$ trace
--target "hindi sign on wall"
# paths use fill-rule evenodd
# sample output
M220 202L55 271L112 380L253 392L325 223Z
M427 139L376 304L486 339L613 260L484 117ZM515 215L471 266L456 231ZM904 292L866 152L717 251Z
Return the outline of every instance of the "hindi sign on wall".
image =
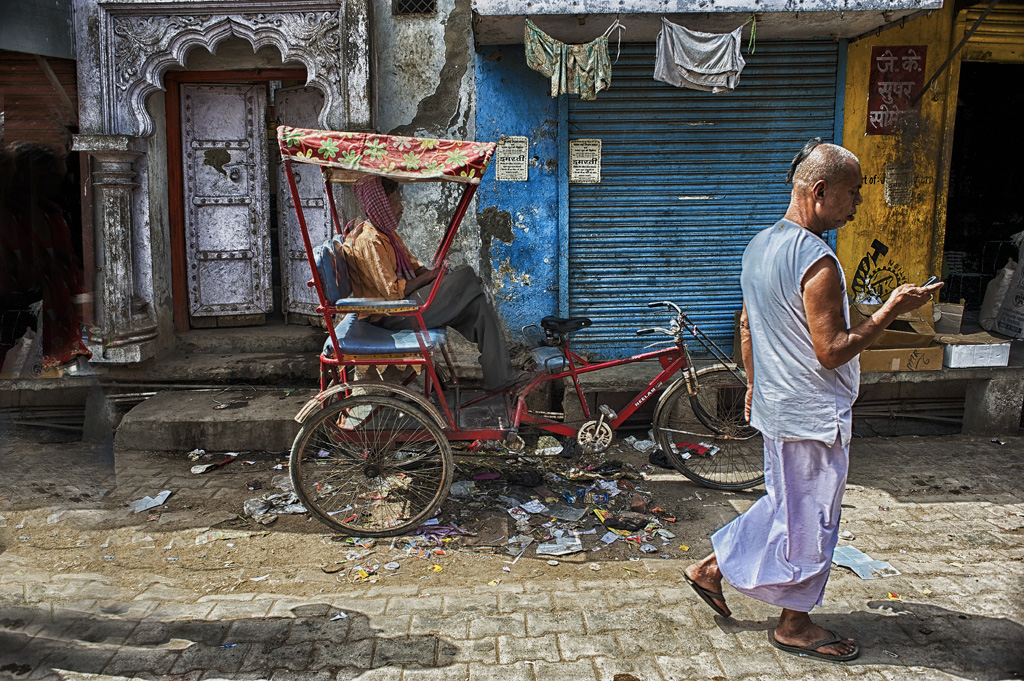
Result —
M587 183L601 183L601 139L578 139L569 141L570 170L569 175L569 182L578 184Z
M913 166L898 164L886 164L885 169L884 190L886 205L891 206L909 206L913 200L915 180Z
M502 136L498 142L495 154L495 180L500 181L511 181L524 182L528 180L529 141L526 136Z
M914 46L876 46L872 48L869 81L866 135L886 135L896 133L905 117L918 115L920 108L920 100L911 107L911 101L924 87L927 45Z

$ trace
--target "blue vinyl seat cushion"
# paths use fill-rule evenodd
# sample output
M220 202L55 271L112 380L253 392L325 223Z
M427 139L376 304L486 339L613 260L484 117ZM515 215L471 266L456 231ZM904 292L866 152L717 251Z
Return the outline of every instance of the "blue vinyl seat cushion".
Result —
M314 248L314 259L323 289L324 297L335 307L344 313L334 327L340 346L340 354L354 356L421 354L421 349L415 332L411 330L390 331L358 319L356 312L365 312L386 314L390 311L417 309L420 304L414 300L386 300L351 297L352 291L341 237L336 235ZM445 329L430 329L428 333L428 345L431 350L446 341ZM323 347L323 356L332 358L337 356L329 335Z
M410 330L392 331L378 327L368 322L359 320L355 314L345 314L334 327L343 355L374 355L419 354L421 350L415 331ZM429 329L428 333L430 350L446 342L446 329ZM335 357L332 339L328 335L323 348L323 354L327 357Z
M346 275L344 283L344 293L340 284L332 245L330 241L313 248L314 259L325 298L332 303L350 294L350 288Z

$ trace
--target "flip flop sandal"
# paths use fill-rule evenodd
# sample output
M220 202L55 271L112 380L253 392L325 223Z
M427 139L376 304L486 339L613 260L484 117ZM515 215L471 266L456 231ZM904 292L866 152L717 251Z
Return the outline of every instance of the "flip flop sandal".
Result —
M844 639L832 631L826 630L830 637L805 646L793 646L781 643L774 637L774 630L769 629L767 633L770 643L775 647L785 652L797 655L834 662L844 662L852 660L859 656L859 647L855 645L852 652L842 655L835 655L817 651L821 647L841 642Z
M718 614L726 618L731 617L731 614L715 603L714 599L720 600L724 603L723 593L709 590L702 587L690 578L684 571L683 576L685 580L702 600L706 603Z

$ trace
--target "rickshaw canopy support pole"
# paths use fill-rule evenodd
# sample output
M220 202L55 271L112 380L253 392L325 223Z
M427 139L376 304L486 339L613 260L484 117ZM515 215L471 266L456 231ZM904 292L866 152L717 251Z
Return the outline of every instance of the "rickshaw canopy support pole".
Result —
M321 168L324 181L326 195L335 234L342 235L344 234L342 223L338 213L334 196L329 178L329 170L325 167Z
M476 184L467 184L452 219L449 224L434 256L432 265L435 269L443 264L454 241L455 236L477 188ZM429 307L437 294L442 280L446 272L443 268L434 281L428 298L424 303L423 308Z

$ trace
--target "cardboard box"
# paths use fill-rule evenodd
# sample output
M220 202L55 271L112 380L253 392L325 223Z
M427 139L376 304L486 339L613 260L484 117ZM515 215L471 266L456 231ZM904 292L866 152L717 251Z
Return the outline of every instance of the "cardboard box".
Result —
M869 347L886 349L897 348L926 348L931 346L935 333L932 304L930 301L916 310L899 316ZM868 305L853 303L850 308L851 327L856 326L880 308L880 305Z
M860 354L861 373L911 371L942 370L943 346L933 345L928 347L880 348L869 348Z
M960 368L998 366L1007 366L1011 347L1010 342L1006 339L983 331L977 333L965 335L955 334L946 334L937 336L936 340L943 344L943 365L948 368Z
M965 305L962 303L958 304L950 303L935 303L935 332L938 334L959 334L961 327L963 314Z

